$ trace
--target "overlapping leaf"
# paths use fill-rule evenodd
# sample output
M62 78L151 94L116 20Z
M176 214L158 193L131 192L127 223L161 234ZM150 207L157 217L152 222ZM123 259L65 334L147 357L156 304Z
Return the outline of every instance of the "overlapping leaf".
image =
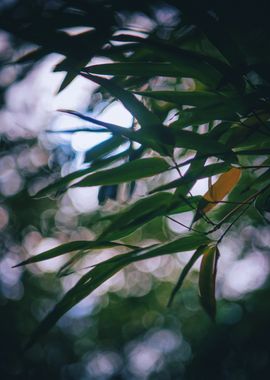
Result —
M145 158L125 163L123 165L110 169L94 173L86 177L72 186L73 187L86 187L102 185L110 185L122 183L153 176L163 172L169 169L169 165L166 161L161 158L155 157L157 158Z
M84 275L71 290L68 291L63 298L54 308L40 324L28 343L27 347L30 347L44 334L69 310L92 292L99 286L125 266L138 261L155 257L161 255L173 254L174 253L188 251L198 248L200 245L209 243L210 241L205 235L197 234L184 234L177 239L171 242L155 247L152 246L147 248L135 250L127 254L123 254L119 255L99 264Z

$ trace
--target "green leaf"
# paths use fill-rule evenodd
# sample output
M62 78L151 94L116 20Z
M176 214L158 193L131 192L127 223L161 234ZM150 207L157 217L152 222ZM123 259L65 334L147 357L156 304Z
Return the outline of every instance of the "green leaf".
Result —
M180 48L177 45L171 44L167 41L151 37L145 38L126 34L124 35L118 35L113 37L113 40L124 42L137 42L148 47L156 54L177 67L181 73L181 77L187 77L196 79L211 87L216 87L220 80L221 76L214 66L210 65L206 60L208 58L204 56L191 51Z
M210 246L204 252L200 268L199 279L199 290L201 303L203 307L212 320L216 319L215 318L216 312L215 287L216 275L217 267L217 263L219 256L219 252L217 246Z
M176 147L179 147L194 150L198 152L208 154L207 157L212 156L216 156L227 160L231 162L237 162L235 154L230 148L211 137L207 134L199 134L191 131L183 130L174 130L175 139L175 143Z
M54 308L41 323L31 337L26 347L28 349L43 335L69 310L92 292L98 287L124 267L130 263L166 254L186 251L195 249L202 244L211 242L205 235L195 234L184 235L172 242L162 245L157 248L153 246L140 249L124 254L116 256L99 264L84 275L71 290L67 292L63 298ZM146 252L142 254L141 252Z
M137 120L140 125L141 125L142 131L156 141L162 148L164 153L167 154L169 153L167 145L173 145L173 138L171 134L166 127L163 126L159 118L152 112L145 107L143 103L138 100L131 92L127 91L122 88L112 80L107 79L91 75L92 74L82 72L81 75L105 88L109 93L119 99L125 107Z
M48 195L60 190L61 189L66 189L67 185L73 180L77 178L81 177L87 174L88 174L94 170L92 167L88 167L90 168L81 169L72 173L69 174L63 177L51 184L50 184L36 193L34 196L36 198L41 198Z
M152 98L163 101L169 102L175 104L179 106L187 105L189 106L204 107L212 105L216 103L220 103L225 98L217 92L203 91L170 91L136 91L135 93L143 96Z
M180 204L179 199L175 205L175 201L172 207L172 203L168 211L168 215L173 215L182 213L186 212L191 211L197 208L198 204L200 201L202 197L200 196L188 196L190 197L185 197L185 200L182 199ZM174 195L172 199L173 201L174 197Z
M121 136L126 138L132 141L138 142L146 147L152 148L154 150L164 155L168 155L172 149L172 147L168 147L167 145L159 143L154 133L146 133L141 129L137 131L133 131L131 128L127 128L119 126L115 124L104 122L82 114L78 112L70 110L59 110L59 111L73 115L82 119L90 122L104 127L108 129L108 131L112 133L117 136ZM166 132L168 138L168 127L164 132ZM163 140L166 141L167 139Z
M112 216L112 220L110 225L106 228L99 238L99 239L104 240L115 240L128 235L146 223L152 220L158 216L163 216L167 214L170 203L172 199L172 194L166 193L157 193L159 194L152 195L139 200L119 213Z
M103 156L108 154L115 149L119 147L127 141L127 140L120 136L114 136L96 145L87 151L85 155L85 159L84 162L89 162L97 159Z
M42 261L54 258L67 253L80 250L101 249L119 246L129 246L124 244L105 241L74 241L72 242L63 244L54 248L31 257L28 259L14 266L16 267L24 265Z
M185 110L180 112L179 119L171 124L175 128L181 128L189 126L195 126L217 120L230 121L239 121L239 115L245 115L248 113L249 109L242 100L243 99L235 98L231 99L230 97L227 101L225 97L223 103L213 104L209 106L205 107L197 107Z
M166 161L161 158L145 158L129 162L117 167L110 169L101 171L90 175L70 187L85 187L103 185L110 185L122 183L156 175L165 171L169 169L169 165Z
M126 62L122 63L113 63L97 65L89 66L82 70L88 73L107 75L113 75L126 76L128 75L146 77L158 76L171 77L175 77L184 76L188 72L185 70L181 70L181 66L169 63L142 62ZM190 73L190 67L189 70Z
M137 255L132 260L137 261L151 258L162 255L173 254L173 253L189 251L196 249L201 245L210 243L211 240L204 234L194 233L189 233L185 234L181 234L181 236L175 240L152 249L144 253L135 254Z
M192 170L188 172L180 178L168 183L158 187L152 190L150 193L155 193L153 192L168 190L177 187L179 187L185 184L204 178L213 176L221 173L227 171L230 167L231 166L227 163L215 163L217 164L212 164L204 167L202 168L195 168Z
M182 286L185 279L192 267L198 259L204 252L207 246L206 245L202 245L197 249L188 262L182 270L179 278L171 294L170 298L168 302L168 307L171 305L176 294L180 289Z
M63 177L51 184L42 189L35 194L35 198L41 198L48 195L56 192L60 192L65 190L70 182L76 179L92 172L99 169L109 165L114 162L124 158L128 156L129 152L130 151L126 150L115 155L107 158L102 159L98 159L92 162L91 166L87 168L78 170L67 175Z

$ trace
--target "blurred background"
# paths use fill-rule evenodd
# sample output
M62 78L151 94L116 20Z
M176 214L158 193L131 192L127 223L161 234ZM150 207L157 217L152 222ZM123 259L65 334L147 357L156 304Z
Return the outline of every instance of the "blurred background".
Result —
M59 113L58 109L71 109L97 116L102 120L128 127L133 123L132 117L119 102L107 103L105 95L86 79L77 76L68 87L57 93L66 73L51 71L62 59L61 54L51 53L32 63L11 64L34 47L8 31L5 24L2 30L0 25L0 264L0 379L61 379L65 380L108 379L219 379L241 380L270 377L270 343L269 321L270 315L269 248L270 238L268 225L252 211L233 230L229 238L222 242L217 283L218 312L216 325L211 322L200 306L197 293L197 266L190 275L171 308L166 307L170 292L179 275L180 270L190 257L190 253L160 257L132 265L112 278L64 316L53 330L29 351L23 353L23 345L38 323L69 288L73 285L89 266L121 250L97 251L87 257L74 273L60 278L56 274L63 264L62 257L24 267L11 268L23 259L68 241L94 239L99 232L94 220L104 213L116 210L129 201L126 188L116 189L82 188L72 189L60 197L36 199L31 196L48 183L85 165L87 154L90 148L107 138L107 134L80 132L73 130L88 127L77 118ZM149 31L156 29L165 36L179 19L175 8L162 4L149 14L137 11L122 13L119 22ZM158 219L132 234L131 241L164 241L185 229L176 223ZM153 184L144 180L133 189L133 199L140 199ZM192 194L203 194L208 184L201 180ZM16 1L1 1L0 12L16 5ZM188 212L180 221L188 225L192 216ZM174 86L192 86L189 80L184 80ZM94 58L90 63L107 62L105 58ZM157 78L154 86L161 88L165 83ZM56 7L57 1L49 1L50 7ZM75 34L80 31L75 28L69 32Z

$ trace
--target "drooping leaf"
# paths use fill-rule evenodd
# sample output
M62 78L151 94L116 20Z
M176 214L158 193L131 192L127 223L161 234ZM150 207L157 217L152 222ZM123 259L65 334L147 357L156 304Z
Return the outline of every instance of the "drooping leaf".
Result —
M203 307L212 320L216 319L215 318L216 312L215 286L216 279L217 263L219 256L219 252L217 246L210 246L204 251L199 274L199 292L201 303Z
M192 267L198 259L204 252L207 247L206 245L202 245L197 249L191 257L187 264L186 264L182 270L179 278L171 294L170 298L168 302L168 307L171 305L177 292L179 291L182 286L185 279Z
M131 181L142 178L150 177L163 172L169 169L169 165L166 161L161 158L145 158L125 163L123 165L110 169L101 171L90 175L70 187L85 187L103 185L112 185Z

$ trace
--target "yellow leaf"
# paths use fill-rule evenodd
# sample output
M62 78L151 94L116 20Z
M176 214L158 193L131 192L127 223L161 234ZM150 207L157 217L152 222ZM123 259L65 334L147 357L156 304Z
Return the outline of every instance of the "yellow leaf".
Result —
M230 193L237 183L239 179L241 174L241 170L237 168L232 168L227 172L221 175L217 181L212 185L210 187L207 193L203 196L205 200L209 201L210 202L218 202L222 200L226 195ZM203 210L205 213L209 211L216 206L216 203L208 203Z

